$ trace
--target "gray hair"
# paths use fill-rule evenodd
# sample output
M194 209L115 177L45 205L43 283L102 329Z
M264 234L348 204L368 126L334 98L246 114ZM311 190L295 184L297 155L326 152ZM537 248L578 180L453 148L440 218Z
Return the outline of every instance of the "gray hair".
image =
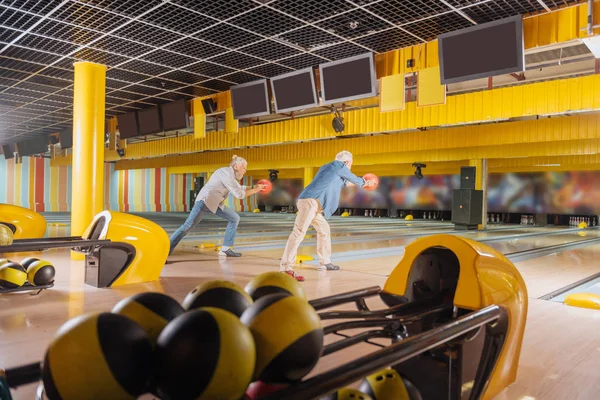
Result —
M336 155L335 159L338 161L340 161L344 162L349 161L353 159L352 153L348 152L350 151L341 151Z
M238 166L243 164L247 165L247 161L243 158L236 155L234 155L230 164L231 167L238 165Z

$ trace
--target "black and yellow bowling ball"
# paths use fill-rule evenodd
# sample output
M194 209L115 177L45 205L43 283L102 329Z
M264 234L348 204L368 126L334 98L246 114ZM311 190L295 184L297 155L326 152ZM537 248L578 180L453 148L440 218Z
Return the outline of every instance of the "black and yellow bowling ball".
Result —
M157 396L164 400L210 399L235 400L242 398L246 389L252 380L256 357L256 350L252 335L247 327L243 325L237 317L231 313L217 308L207 307L192 310L181 315L169 323L158 337L155 353L155 366L154 383Z
M34 262L36 261L40 261L40 259L35 257L27 257L21 261L21 265L27 270L30 265Z
M293 278L287 274L276 271L263 273L255 277L246 285L245 290L252 298L254 301L266 295L276 293L285 293L307 300L307 297L302 286Z
M8 262L1 266L0 267L0 288L8 289L12 289L20 287L24 285L27 281L27 274L24 269L20 264L12 262Z
M359 386L359 390L369 395L374 400L420 400L421 396L414 386L406 380L394 369L388 368L366 377Z
M0 223L0 246L8 246L12 245L14 238L14 236L13 232L7 225Z
M244 311L253 303L252 298L241 288L237 285L231 282L223 280L214 280L202 284L193 289L185 298L183 302L183 309L188 310L203 307L216 307L231 312L239 318Z
M55 268L49 261L39 260L28 263L27 272L28 280L33 286L47 285L54 281L55 273Z
M256 345L257 360L255 370L255 377L266 383L292 383L298 381L310 372L319 359L323 349L323 338L324 334L319 316L312 306L304 299L284 293L277 293L264 296L259 299L242 314L240 321L249 327L254 337Z
M61 399L63 400L89 398L106 399L134 399L147 392L152 369L152 347L147 334L139 325L125 316L104 312L83 315L70 320L61 326L48 346L42 365L42 378L46 395L51 400Z
M135 322L146 331L151 342L154 346L159 335L168 323L184 312L183 308L176 300L169 296L158 292L146 292L144 293L139 293L123 299L114 306L111 312L126 316Z
M362 392L355 389L349 388L342 388L336 392L331 394L321 400L374 400L370 396Z

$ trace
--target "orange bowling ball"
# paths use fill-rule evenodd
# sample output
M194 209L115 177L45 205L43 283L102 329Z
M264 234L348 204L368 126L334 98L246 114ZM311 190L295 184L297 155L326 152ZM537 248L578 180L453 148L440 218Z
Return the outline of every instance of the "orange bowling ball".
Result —
M269 180L263 179L262 179L258 181L258 184L267 186L266 187L266 188L260 191L261 194L267 194L271 192L272 188L272 184Z
M371 173L368 173L363 176L363 178L367 181L375 181L375 185L370 187L364 187L365 190L369 190L372 191L377 189L379 183L379 179L376 175Z

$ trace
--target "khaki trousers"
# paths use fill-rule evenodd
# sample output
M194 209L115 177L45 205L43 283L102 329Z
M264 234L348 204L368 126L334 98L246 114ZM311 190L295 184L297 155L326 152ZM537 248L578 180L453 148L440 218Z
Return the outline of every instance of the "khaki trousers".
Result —
M299 246L303 240L310 225L312 225L317 233L317 253L321 264L323 265L331 263L331 244L330 227L322 213L322 209L319 203L316 199L298 199L297 203L298 211L296 218L294 227L289 237L281 260L280 267L280 271L292 270L296 262L297 251Z

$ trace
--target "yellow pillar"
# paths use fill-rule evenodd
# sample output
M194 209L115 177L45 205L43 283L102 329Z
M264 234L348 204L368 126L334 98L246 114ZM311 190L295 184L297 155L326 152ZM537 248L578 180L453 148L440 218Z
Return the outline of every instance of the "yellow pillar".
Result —
M82 235L91 222L95 215L103 210L104 188L104 142L106 66L89 62L75 62L74 67L73 136L72 175L71 226L71 235L76 236ZM71 252L71 258L77 260L84 260L83 254Z
M206 115L202 103L202 99L197 98L192 100L192 107L194 118L194 139L201 139L206 137Z
M488 167L487 159L474 159L469 161L469 166L472 166L476 168L475 179L475 190L483 190L482 211L482 224L477 225L479 230L487 228L487 189Z
M314 177L314 168L312 167L304 167L304 179L303 177L304 188L306 188L312 181Z
M239 129L239 121L234 118L233 108L229 106L226 110L225 117L225 133L231 134L232 133L238 133Z

